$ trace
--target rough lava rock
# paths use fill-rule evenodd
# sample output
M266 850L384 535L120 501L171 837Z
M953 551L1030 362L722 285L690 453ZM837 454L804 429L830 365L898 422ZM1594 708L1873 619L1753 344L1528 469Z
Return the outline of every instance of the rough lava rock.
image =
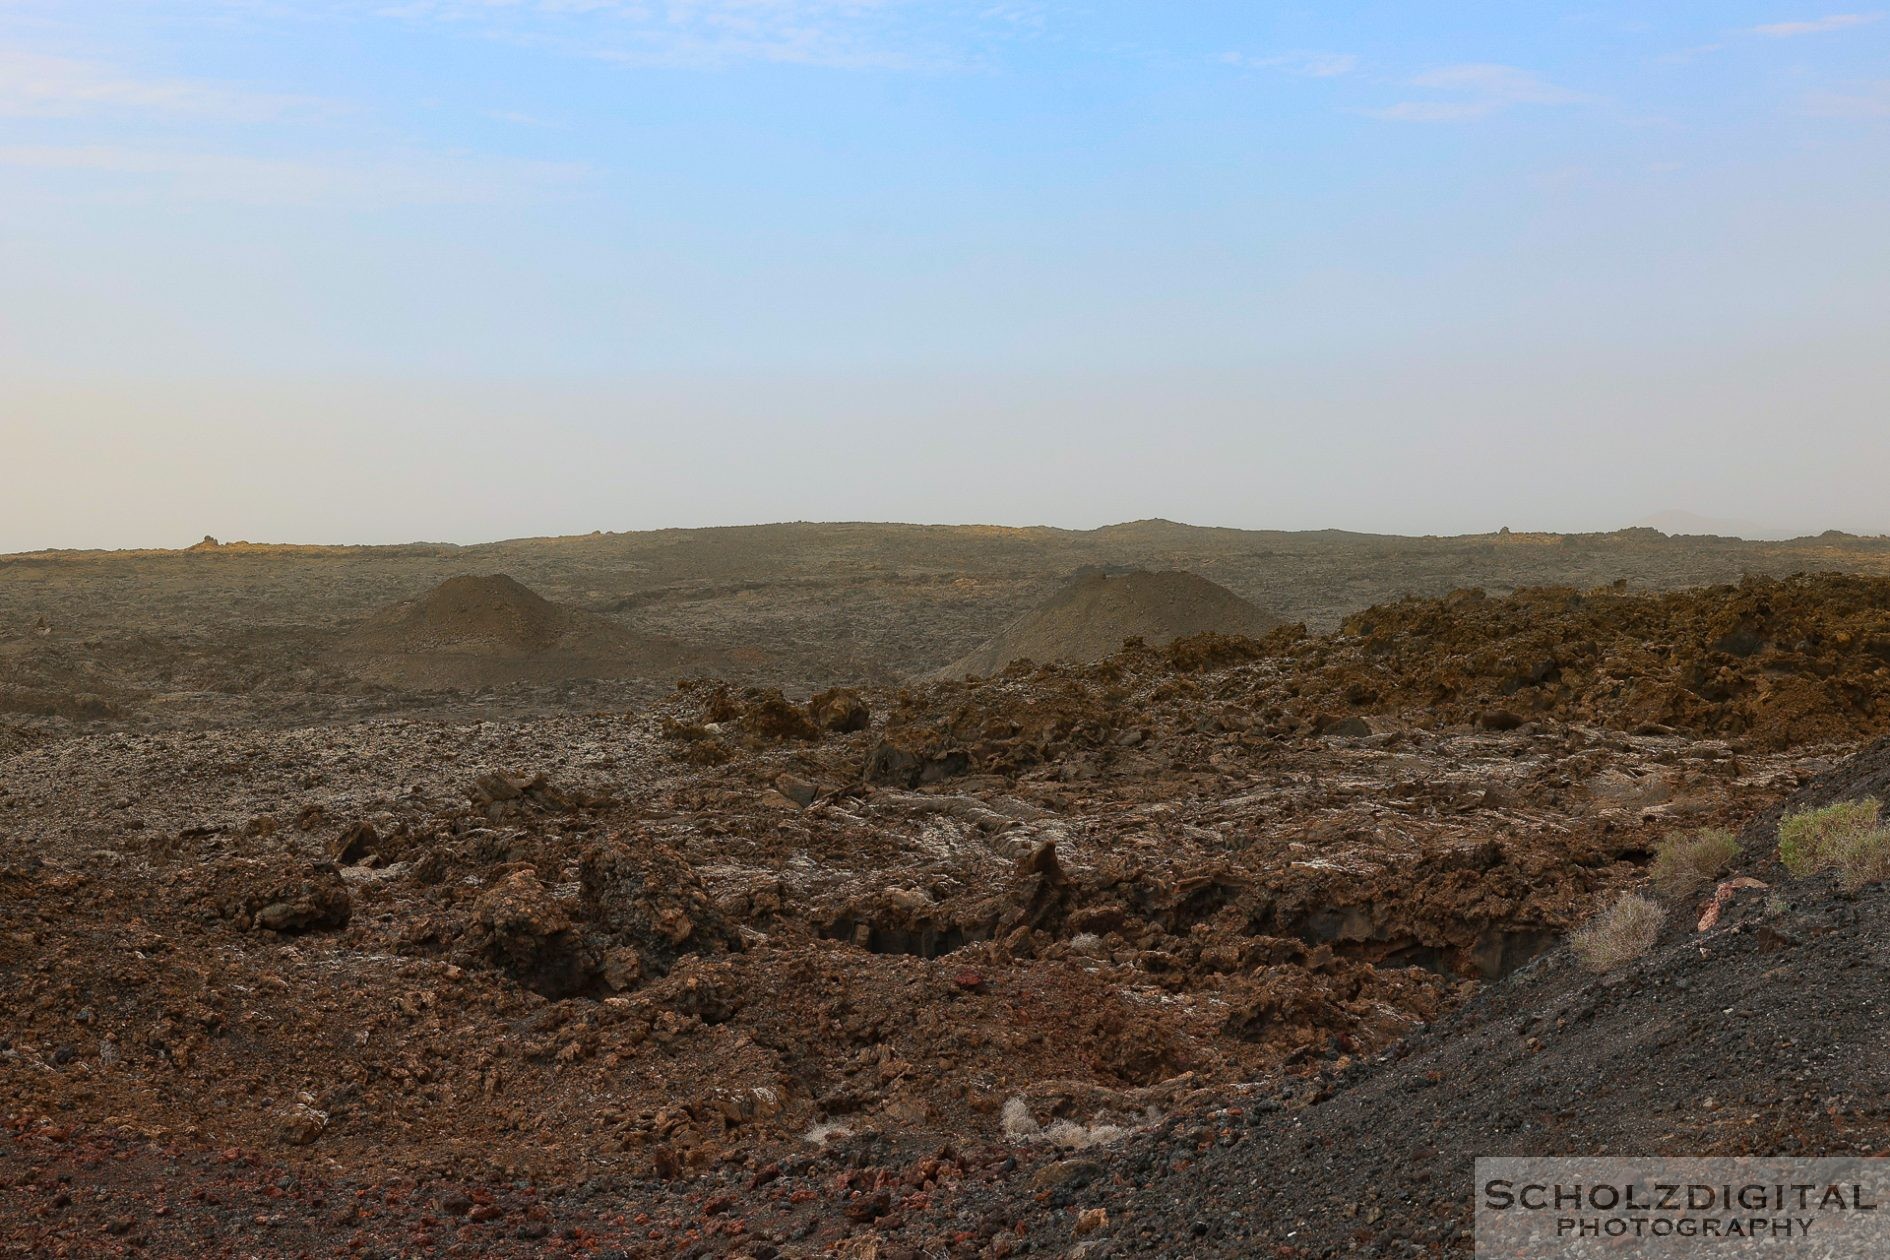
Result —
M866 730L870 724L871 714L868 705L856 690L845 688L834 688L816 694L809 701L809 715L816 727L823 731L842 734Z
M352 898L335 865L330 862L300 862L284 857L276 858L231 858L215 864L208 873L209 885L201 895L221 917L236 921L239 925L288 934L347 926L352 914Z
M555 998L616 992L665 975L684 954L724 951L740 940L709 898L693 868L673 848L637 834L617 834L587 847L579 858L577 896L558 897L531 867L510 872L479 897L457 953L466 962L495 967L538 993Z

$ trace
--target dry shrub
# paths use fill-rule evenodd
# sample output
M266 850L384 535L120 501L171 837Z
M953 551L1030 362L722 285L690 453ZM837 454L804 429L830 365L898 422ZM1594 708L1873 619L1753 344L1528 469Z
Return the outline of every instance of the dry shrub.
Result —
M1015 1143L1043 1142L1063 1148L1080 1150L1109 1145L1128 1135L1128 1130L1120 1126L1101 1122L1086 1126L1064 1119L1057 1119L1047 1126L1040 1125L1022 1098L1013 1096L1005 1103L1001 1117L1001 1127L1006 1138Z
M1584 965L1594 972L1608 972L1644 954L1655 942L1666 917L1666 911L1655 902L1637 893L1626 892L1606 910L1590 919L1571 935L1571 946Z
M1839 803L1787 815L1780 823L1778 853L1781 861L1792 875L1802 877L1839 866L1844 854L1879 827L1880 801L1873 796Z
M1879 826L1855 836L1843 844L1836 855L1835 865L1840 872L1845 888L1854 891L1865 886L1890 879L1890 827Z
M1707 828L1691 833L1672 833L1660 844L1650 872L1653 885L1664 895L1678 899L1690 895L1725 872L1739 854L1739 843L1730 831L1718 828Z

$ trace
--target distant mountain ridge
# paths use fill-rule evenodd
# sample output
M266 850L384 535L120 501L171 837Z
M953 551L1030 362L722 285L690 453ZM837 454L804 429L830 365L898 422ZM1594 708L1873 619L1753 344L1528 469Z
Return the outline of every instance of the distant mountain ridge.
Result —
M1653 528L1670 535L1685 536L1713 536L1735 538L1752 541L1782 541L1801 536L1798 532L1739 518L1717 518L1679 509L1667 509L1633 522L1633 526Z

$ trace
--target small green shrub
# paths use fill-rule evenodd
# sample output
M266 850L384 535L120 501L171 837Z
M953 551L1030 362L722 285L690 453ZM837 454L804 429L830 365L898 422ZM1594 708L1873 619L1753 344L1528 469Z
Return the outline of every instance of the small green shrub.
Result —
M1653 884L1664 895L1676 898L1687 896L1724 873L1739 855L1739 843L1730 831L1718 828L1708 828L1690 833L1672 833L1660 844L1650 871Z
M1570 936L1571 946L1579 959L1592 971L1606 973L1644 954L1655 943L1667 912L1657 903L1637 893L1627 891L1611 906L1585 923Z
M1792 875L1802 877L1838 866L1843 852L1861 838L1878 829L1881 802L1874 796L1860 800L1840 802L1824 807L1787 815L1780 823L1778 850L1780 860Z

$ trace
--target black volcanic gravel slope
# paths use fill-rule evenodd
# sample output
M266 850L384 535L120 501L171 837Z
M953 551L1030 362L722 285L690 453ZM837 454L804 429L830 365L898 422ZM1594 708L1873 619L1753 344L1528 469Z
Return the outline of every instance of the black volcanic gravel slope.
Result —
M996 1253L1085 1257L1425 1256L1469 1254L1474 1160L1479 1155L1836 1155L1890 1152L1890 885L1846 896L1828 876L1787 884L1770 853L1779 809L1757 819L1746 833L1747 869L1773 886L1741 893L1710 932L1696 931L1696 905L1675 906L1656 949L1607 978L1584 971L1565 946L1545 955L1381 1060L1280 1099L1233 1099L1217 1110L1171 1118L1099 1158L1095 1151L1071 1157L1071 1175L1038 1173L1031 1188L1013 1185L1002 1201L971 1205L1006 1228ZM1805 787L1783 808L1803 808L1890 789L1890 741L1856 755ZM1081 1213L1106 1208L1108 1224L1077 1235Z
M1771 864L1772 872L1754 871L1767 880L1785 877L1776 864L1776 833L1779 820L1787 813L1814 808L1837 802L1872 797L1890 802L1890 738L1885 738L1840 761L1829 770L1813 779L1785 800L1753 819L1741 835L1742 847L1757 867Z

